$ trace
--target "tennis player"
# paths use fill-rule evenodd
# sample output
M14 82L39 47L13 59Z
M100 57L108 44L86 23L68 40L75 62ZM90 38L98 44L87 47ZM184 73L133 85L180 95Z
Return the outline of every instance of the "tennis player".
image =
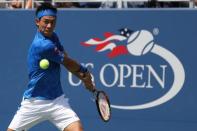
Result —
M33 126L43 121L48 120L54 124L59 130L64 131L83 131L82 125L79 118L69 105L68 100L64 95L61 85L60 80L60 63L67 69L74 74L80 79L82 80L85 86L88 90L93 91L94 87L90 74L87 69L72 59L68 57L64 50L63 46L61 45L57 35L55 34L54 30L56 23L57 15L57 9L50 4L46 3L39 6L36 10L36 17L35 22L38 29L34 39L30 47L28 54L28 59L29 81L28 86L24 93L22 102L20 107L16 113L7 130L8 131L25 131L29 129ZM45 69L41 69L39 66L39 62L43 59L48 59L50 64L49 68Z

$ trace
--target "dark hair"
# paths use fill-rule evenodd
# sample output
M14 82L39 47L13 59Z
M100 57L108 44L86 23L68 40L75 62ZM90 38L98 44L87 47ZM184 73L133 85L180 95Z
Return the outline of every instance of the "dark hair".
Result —
M52 4L48 2L44 2L46 3L43 3L39 6L37 7L36 12L36 17L38 13L38 12L44 10L49 9L55 12L56 14L57 12L57 8L52 5Z

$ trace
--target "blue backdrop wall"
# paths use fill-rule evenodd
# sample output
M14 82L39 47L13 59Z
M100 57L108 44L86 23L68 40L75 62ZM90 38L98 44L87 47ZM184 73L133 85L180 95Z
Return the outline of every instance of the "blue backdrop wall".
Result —
M83 85L62 67L62 83L65 93L70 99L70 103L72 107L81 118L85 131L116 131L120 130L125 131L131 130L144 131L197 131L197 98L196 69L197 65L196 58L196 36L197 32L196 28L197 14L197 10L89 10L65 10L59 12L56 31L65 49L71 57L84 64L91 70L96 84L98 88L107 92L110 98L112 106L112 119L107 123L102 122L99 118L95 104L92 100L92 94L83 88ZM28 80L27 69L27 52L36 31L36 27L34 23L34 11L0 11L0 39L1 37L0 46L0 81L1 85L0 98L0 130L6 130L21 101L23 92L27 85ZM44 122L30 129L30 131L39 131L43 130L52 131L57 130L50 122Z

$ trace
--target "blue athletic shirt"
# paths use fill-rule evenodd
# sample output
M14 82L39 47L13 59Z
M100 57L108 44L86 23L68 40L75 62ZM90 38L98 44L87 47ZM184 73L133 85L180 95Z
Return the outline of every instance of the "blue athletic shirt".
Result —
M46 100L52 100L62 95L64 93L63 92L60 80L60 63L62 63L64 58L64 49L62 45L61 45L57 36L54 32L52 36L53 37L48 38L38 31L36 34L34 39L29 49L28 56L28 69L29 81L28 86L24 93L24 98L26 99L30 98L34 98ZM41 69L39 65L39 61L43 59L47 59L49 62L49 68L45 69Z

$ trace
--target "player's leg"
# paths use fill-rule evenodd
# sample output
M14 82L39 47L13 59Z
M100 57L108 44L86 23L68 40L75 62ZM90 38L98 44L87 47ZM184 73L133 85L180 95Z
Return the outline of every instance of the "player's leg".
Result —
M21 104L21 106L16 113L11 122L7 130L8 131L18 131L16 130L24 131L28 130L28 129L37 124L45 120L45 119L44 115L40 112L41 110L38 105L33 102L29 100L23 100Z
M26 131L35 125L45 120L42 116L43 115L37 116L36 112L33 117L33 114L26 113L22 113L21 115L21 110L18 110L10 124L7 130L8 131Z
M7 131L14 131L16 130L9 129L8 127Z
M65 99L64 96L62 96L53 101L54 105L53 103L54 106L51 109L50 117L49 119L59 130L64 131L83 131L82 126L82 125L78 116L77 115L72 109L69 105L68 100L69 99Z
M8 127L7 131L14 131L16 130L9 129ZM24 131L26 130L21 130Z
M83 131L82 125L79 118L78 117L72 109L67 109L62 107L58 110L54 111L54 113L52 113L52 118L51 116L50 120L59 130L64 131Z
M75 121L77 122L74 122L70 124L65 128L64 129L63 131L83 131L83 129L82 125L80 121Z

